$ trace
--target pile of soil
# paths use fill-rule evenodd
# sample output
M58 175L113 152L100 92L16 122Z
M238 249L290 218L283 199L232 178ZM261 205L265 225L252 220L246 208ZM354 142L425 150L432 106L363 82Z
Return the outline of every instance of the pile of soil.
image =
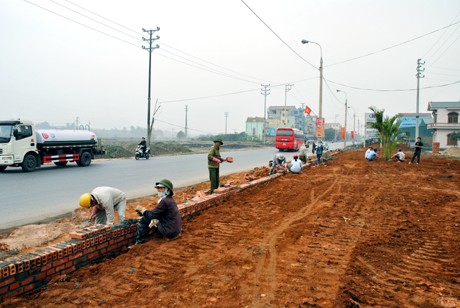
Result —
M19 307L81 307L86 306L193 307L334 307L391 306L458 307L460 302L460 243L458 236L460 229L460 161L423 154L420 165L377 160L370 163L364 159L364 149L339 153L324 166L310 168L299 175L288 174L264 185L246 190L230 198L220 206L209 209L185 223L182 236L173 241L153 239L120 255L51 282L44 291L18 298L10 299L3 305ZM206 182L204 187L195 187L193 191L210 188ZM154 201L152 197L144 202L151 205Z

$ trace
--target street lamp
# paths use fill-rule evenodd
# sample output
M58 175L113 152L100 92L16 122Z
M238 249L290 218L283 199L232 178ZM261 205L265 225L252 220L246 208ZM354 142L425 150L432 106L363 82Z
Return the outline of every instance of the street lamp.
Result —
M345 114L344 131L344 150L346 147L347 131L346 132L347 122L347 111L348 107L347 104L347 93L345 91L337 89L336 91L339 92L341 92L345 94Z
M318 45L320 49L320 55L321 53L320 61L320 65L319 69L320 73L320 80L319 99L319 118L322 119L322 93L323 75L323 64L322 49L321 45L315 42L306 40L302 40L301 42L302 44L306 44L310 43Z

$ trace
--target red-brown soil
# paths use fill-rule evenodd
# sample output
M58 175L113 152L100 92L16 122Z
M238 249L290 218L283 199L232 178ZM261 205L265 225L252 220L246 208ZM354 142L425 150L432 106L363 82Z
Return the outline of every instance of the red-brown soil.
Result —
M105 262L82 269L72 275L51 282L44 291L21 298L10 299L2 305L20 307L78 307L91 306L114 307L364 307L374 306L385 307L460 307L460 161L423 155L421 165L382 161L368 162L364 160L364 150L342 152L324 166L311 168L298 175L288 174L262 186L246 190L229 198L225 203L206 211L186 222L181 237L172 241L153 239ZM131 203L130 212L137 202L152 208L152 198ZM207 183L202 186L193 189L208 189ZM178 192L175 197L179 200L183 197Z

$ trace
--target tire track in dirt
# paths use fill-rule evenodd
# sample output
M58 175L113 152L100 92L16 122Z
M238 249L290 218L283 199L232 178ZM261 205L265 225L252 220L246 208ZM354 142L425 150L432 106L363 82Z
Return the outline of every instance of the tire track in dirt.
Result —
M267 235L261 245L267 252L264 257L258 263L256 267L252 306L257 306L283 303L274 303L274 298L284 298L289 301L289 294L293 289L302 289L301 285L312 281L308 281L308 272L314 268L318 269L318 262L308 262L307 258L317 261L321 259L324 250L328 250L330 258L326 264L320 266L322 272L320 286L302 290L299 294L306 296L314 291L315 295L310 301L324 300L332 302L338 290L337 283L329 283L336 280L338 272L344 272L344 267L361 232L359 228L354 231L352 236L343 236L344 230L351 227L342 220L331 220L326 224L322 223L319 227L328 230L316 233L317 237L300 236L304 239L292 245L285 245L281 248L279 243L282 232L290 232L290 229L305 229L305 220L312 222L312 214L320 213L322 208L327 207L331 199L342 193L342 185L337 183L344 183L342 170L335 168L330 168L330 172L326 178L327 188L311 189L309 200L309 205L303 207L286 219L274 230ZM278 265L283 269L291 267L297 268L297 272L282 275L276 273ZM354 215L361 207L356 204L347 208L349 213ZM299 251L299 247L309 246L308 251ZM293 260L285 260L289 255L298 257ZM283 277L279 287L276 277ZM258 285L265 285L266 289L257 288ZM348 167L353 170L354 163ZM299 302L293 302L288 304L299 304ZM316 256L314 251L321 253ZM322 191L318 195L317 190Z
M338 180L342 184L332 187L333 193L322 201L321 206L314 212L315 220L309 222L307 228L310 232L303 236L280 255L283 259L289 256L297 256L297 258L291 258L285 262L298 271L289 271L289 275L284 278L283 287L279 288L277 297L291 299L284 304L290 306L302 304L307 306L312 305L327 306L335 301L340 285L338 278L344 274L350 260L354 248L360 239L362 231L365 226L362 212L363 208L363 202L350 202L345 197L351 186L360 185L359 181L352 180L350 175L353 171L354 163L344 168L334 168L331 177ZM301 299L289 298L294 291L299 295ZM296 285L287 281L297 281ZM298 228L302 225L299 221ZM333 211L334 215L328 215Z

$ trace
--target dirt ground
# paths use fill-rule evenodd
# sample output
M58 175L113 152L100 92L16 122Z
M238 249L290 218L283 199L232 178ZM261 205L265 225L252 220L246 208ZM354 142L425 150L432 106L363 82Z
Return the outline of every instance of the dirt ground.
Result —
M460 160L423 154L420 165L382 161L366 162L362 149L340 153L325 166L314 167L298 175L288 174L262 186L244 191L217 207L208 210L186 222L181 237L173 241L153 239L118 256L51 282L45 290L25 297L11 299L0 305L7 307L78 307L91 306L114 307L365 307L373 306L404 307L416 306L431 307L460 307ZM176 201L209 187L207 182L176 193ZM153 196L129 203L127 216L135 217L133 209L137 203L152 208ZM244 173L223 178L223 181L244 181Z

